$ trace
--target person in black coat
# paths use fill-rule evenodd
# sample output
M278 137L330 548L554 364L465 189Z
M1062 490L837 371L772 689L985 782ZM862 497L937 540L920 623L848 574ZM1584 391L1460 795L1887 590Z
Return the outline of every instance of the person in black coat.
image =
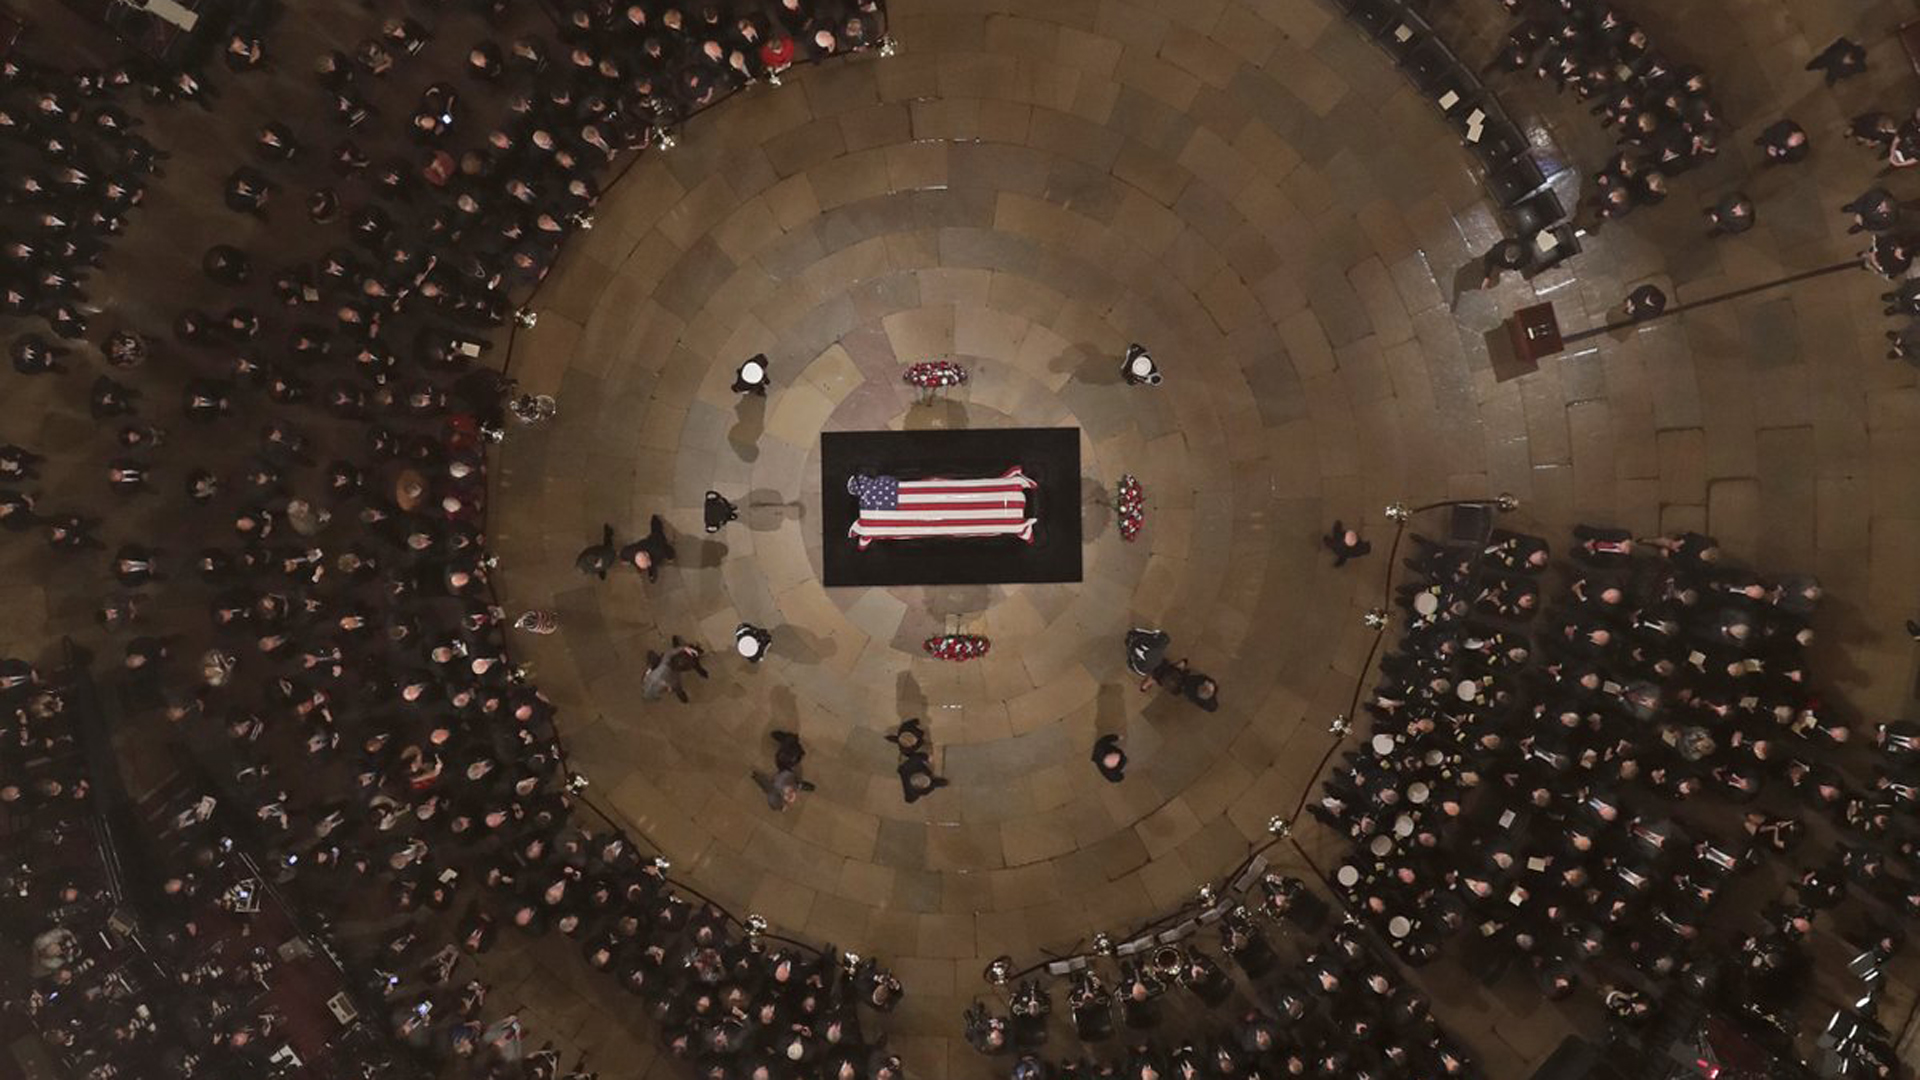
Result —
M30 333L17 336L10 345L10 352L15 370L24 375L32 375L64 372L65 368L59 365L58 360L69 351L52 345L39 335Z
M1503 237L1481 259L1483 275L1480 288L1484 289L1493 286L1506 272L1524 272L1530 261L1530 254L1525 243L1513 238Z
M1637 287L1630 292L1623 306L1624 313L1630 321L1637 322L1653 318L1663 313L1667 305L1667 298L1663 290L1652 284L1648 284Z
M39 464L46 459L42 456L15 445L0 445L0 480L32 480L37 478Z
M1782 119L1764 129L1754 142L1765 151L1768 164L1785 164L1796 163L1804 159L1810 150L1810 141L1804 129L1790 119Z
M904 753L897 768L905 801L910 804L951 783L946 778L935 775L927 754L923 752Z
M225 202L229 209L263 217L273 186L267 177L257 169L243 165L230 174L225 186Z
M742 363L737 370L731 388L734 393L749 394L765 397L768 389L768 374L770 362L765 354L761 353Z
M205 274L211 279L223 285L236 286L246 283L251 271L251 260L239 249L227 244L216 244L208 249L203 258L202 267Z
M1124 779L1127 760L1127 755L1119 748L1120 736L1109 733L1098 738L1093 746L1091 759L1100 773L1108 782L1117 783Z
M1829 88L1842 79L1863 73L1867 69L1866 49L1843 36L1838 38L1810 60L1803 70L1823 72L1826 84Z
M674 561L676 551L666 537L663 520L657 515L650 518L650 530L647 536L622 548L619 553L620 560L645 573L650 582L657 580L660 564Z
M583 549L576 558L576 569L583 573L593 574L604 580L616 556L612 525L603 525L603 536L600 543Z
M1203 674L1190 671L1188 660L1184 658L1177 662L1162 662L1152 675L1152 679L1164 689L1179 695L1205 711L1212 712L1218 710L1217 684L1213 679Z
M1712 224L1708 236L1732 235L1744 232L1752 228L1755 223L1754 203L1743 193L1733 192L1724 196L1704 212Z
M1898 205L1891 193L1876 185L1840 208L1854 216L1854 222L1848 229L1849 234L1863 231L1882 232L1892 228L1898 221Z
M1347 561L1364 556L1372 551L1370 543L1361 539L1356 530L1345 528L1340 521L1335 520L1328 532L1322 539L1323 545L1336 555L1336 568L1344 566Z

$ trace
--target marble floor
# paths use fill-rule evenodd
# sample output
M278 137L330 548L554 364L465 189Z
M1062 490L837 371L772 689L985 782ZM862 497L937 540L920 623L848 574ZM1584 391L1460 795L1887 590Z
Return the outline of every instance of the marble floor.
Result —
M848 59L742 95L688 125L676 149L635 160L532 303L539 324L514 336L509 371L528 389L557 396L558 423L513 431L498 454L493 532L507 604L559 611L561 632L519 646L553 699L591 798L656 843L703 891L807 937L887 957L910 986L895 1040L927 1075L986 1075L956 1024L990 957L1037 958L1175 906L1234 865L1306 791L1367 658L1380 558L1335 570L1316 539L1333 517L1385 535L1384 505L1511 492L1522 502L1513 523L1556 536L1583 519L1652 531L1702 528L1756 566L1815 571L1830 589L1818 658L1837 696L1870 718L1899 714L1911 700L1915 654L1899 624L1920 601L1920 396L1913 367L1882 357L1875 278L1846 272L1589 341L1518 379L1496 380L1486 338L1515 307L1551 300L1569 330L1598 324L1634 284L1653 280L1684 302L1847 258L1861 246L1835 208L1872 182L1876 164L1833 130L1869 103L1904 110L1914 90L1903 53L1862 15L1749 3L1730 34L1708 35L1709 5L1682 3L1647 20L1723 82L1735 131L1719 163L1679 182L1669 202L1606 229L1567 267L1481 291L1474 262L1501 230L1467 154L1428 104L1325 0L894 0L895 56ZM1011 426L1075 426L1082 432L1087 570L1081 585L827 590L819 583L820 431ZM1574 1022L1498 996L1467 995L1449 1016L1496 1077L1525 1076ZM1136 691L1122 664L1121 633L1144 623L1221 682L1223 707L1213 715ZM652 584L618 570L605 584L574 572L571 559L607 522L629 539L657 512L678 536L679 559ZM1508 106L1590 168L1607 152L1597 124L1539 87L1512 84ZM716 650L689 703L641 701L645 653L677 633ZM925 719L950 788L906 806L883 732L910 715ZM776 815L747 775L769 759L771 729L799 731L818 790ZM1842 29L1873 42L1874 75L1832 93L1798 66ZM1761 174L1750 134L1788 108L1817 138L1810 164ZM1754 194L1761 224L1741 237L1708 241L1698 210L1735 185ZM901 368L935 357L959 360L973 381L934 405L916 405ZM1136 542L1122 542L1106 502L1123 472L1145 485L1148 523ZM925 658L919 643L945 629L988 635L992 654L958 666ZM1125 784L1104 784L1086 760L1094 738L1120 732L1133 762ZM1146 343L1167 375L1157 389L1124 386L1116 362L1128 342ZM730 391L735 365L760 351L770 356L774 390L764 401ZM772 655L755 667L729 654L740 620L772 629ZM743 519L708 537L699 526L709 487L744 505ZM1447 12L1491 43L1499 12Z
M1522 505L1508 523L1558 538L1575 521L1713 532L1732 555L1766 569L1814 571L1829 590L1814 659L1829 694L1867 722L1913 714L1916 652L1899 624L1920 609L1920 395L1914 367L1883 358L1877 279L1840 273L1588 341L1521 378L1497 379L1486 338L1515 307L1551 300L1569 330L1598 324L1633 285L1653 281L1684 302L1845 259L1862 247L1836 208L1874 182L1917 193L1839 137L1846 117L1871 107L1906 113L1920 85L1890 28L1911 15L1903 4L1783 0L1632 2L1658 42L1712 74L1734 131L1719 161L1678 181L1668 202L1606 228L1565 268L1480 291L1476 261L1501 232L1496 211L1451 129L1328 0L889 0L897 55L852 57L749 90L687 124L672 152L634 157L530 305L540 318L494 351L526 389L557 396L558 422L512 431L495 458L491 530L506 605L559 611L561 631L515 644L551 697L590 800L670 855L678 877L797 936L883 957L909 986L890 1035L917 1080L1000 1075L957 1036L990 957L1030 962L1171 909L1232 868L1307 791L1367 663L1384 558L1334 569L1316 539L1335 516L1384 538L1384 505L1511 492ZM1017 425L1078 427L1084 476L1085 582L1075 585L825 590L819 583L821 431ZM178 256L236 228L213 194L259 121L313 105L299 64L289 76L229 95L224 128L178 112L154 121L182 153L112 267L144 288L106 291L116 320L164 326L193 290ZM647 1047L649 1024L564 945L507 940L486 960L498 1002L614 1078L680 1072ZM1444 964L1425 970L1443 1015L1498 1080L1525 1076L1590 1015L1543 1005L1519 979L1488 988ZM87 626L98 583L27 544L2 552L0 643L25 656ZM57 453L48 489L98 485L99 438L73 393L15 380L4 437ZM1137 692L1122 663L1121 634L1152 624L1223 687L1217 714ZM1508 109L1579 172L1603 161L1611 141L1576 103L1519 81L1499 84ZM573 555L608 523L631 539L657 512L676 534L680 557L652 585L619 571L603 584L573 571ZM641 700L644 655L679 634L716 650L688 705ZM909 715L925 720L949 788L905 806L884 732ZM768 762L774 728L800 732L816 789L785 814L770 812L747 772ZM373 16L353 5L292 6L287 57L353 41ZM1459 0L1432 15L1476 67L1504 29L1493 0ZM1761 170L1752 134L1784 114L1814 133L1813 158L1791 169ZM1830 90L1800 65L1842 31L1870 46L1871 72ZM916 405L901 368L936 357L965 363L973 381L933 405ZM1759 203L1759 226L1739 237L1708 241L1698 210L1738 186ZM958 666L925 658L919 643L947 629L988 635L992 654ZM1147 490L1146 529L1125 543L1106 503L1123 472ZM1123 734L1132 764L1125 784L1102 783L1086 758L1102 733ZM1157 389L1123 385L1117 359L1130 341L1149 345L1167 377ZM726 654L740 620L773 630L772 655L755 667ZM764 401L729 391L735 366L765 351L775 384ZM743 505L742 519L709 537L699 527L709 487ZM120 528L179 529L159 508L135 507ZM1312 835L1272 853L1304 877Z

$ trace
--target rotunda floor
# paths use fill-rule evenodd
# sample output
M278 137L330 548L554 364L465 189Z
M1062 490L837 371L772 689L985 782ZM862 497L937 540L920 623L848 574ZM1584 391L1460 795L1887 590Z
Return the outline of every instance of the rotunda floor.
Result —
M1756 566L1818 572L1833 598L1822 666L1866 714L1897 712L1912 692L1912 653L1898 627L1920 584L1920 397L1911 367L1881 358L1873 280L1846 273L1595 340L1519 379L1497 380L1484 339L1513 308L1551 299L1569 330L1600 323L1631 286L1652 279L1683 302L1846 257L1854 248L1832 208L1868 184L1872 170L1832 137L1806 175L1755 180L1761 227L1710 243L1691 203L1712 201L1707 181L1593 239L1573 267L1479 291L1477 259L1501 234L1495 214L1452 133L1381 54L1317 0L962 4L893 0L894 57L853 57L738 96L688 125L674 151L637 158L538 294L538 326L515 334L509 371L527 389L557 396L558 423L514 430L498 452L492 527L508 604L559 611L559 634L521 641L595 800L667 852L683 876L736 911L891 962L909 986L895 1041L930 1077L989 1068L953 1035L989 957L1030 961L1170 908L1231 867L1306 790L1365 663L1384 552L1336 572L1317 540L1333 517L1384 533L1383 505L1512 492L1523 502L1516 522L1559 541L1574 521L1601 520L1643 532L1701 528ZM1085 481L1085 581L1077 585L831 589L820 585L819 434L825 430L1077 426ZM1159 625L1223 690L1215 715L1133 689L1119 642L1132 625ZM653 585L619 569L603 584L572 569L605 522L632 539L657 512L675 533L680 557ZM1483 1030L1463 1029L1495 1076L1517 1076L1548 1053L1566 1025L1480 1000ZM677 634L715 649L689 703L641 701L645 654ZM951 787L905 806L884 731L921 716ZM771 729L798 731L817 790L776 815L748 775L771 758ZM899 378L905 364L940 357L966 364L971 383L928 407ZM1145 485L1149 518L1138 543L1123 543L1101 498L1123 472ZM927 659L921 640L954 628L991 637L992 654L964 665ZM1132 762L1125 784L1105 784L1086 760L1096 734L1123 733ZM1158 389L1123 385L1117 360L1130 341L1148 345L1168 378ZM743 518L711 537L700 532L702 496L711 487L743 505ZM773 362L768 399L729 390L736 364L763 351ZM772 654L756 667L729 655L740 620L773 630ZM1792 99L1807 127L1845 116L1841 102L1812 93ZM1725 169L1754 169L1748 136L1733 139ZM1782 82L1804 40L1776 44ZM1773 119L1756 107L1736 118L1743 134Z

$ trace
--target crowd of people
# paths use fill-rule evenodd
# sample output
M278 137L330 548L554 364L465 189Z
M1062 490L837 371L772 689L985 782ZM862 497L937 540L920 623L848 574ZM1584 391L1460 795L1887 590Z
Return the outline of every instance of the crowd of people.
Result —
M69 671L47 678L22 661L8 660L0 696L10 717L0 764L0 819L8 835L9 862L0 869L0 913L9 943L29 958L4 1006L34 1028L62 1075L97 1080L123 1076L218 1078L286 1075L297 1057L281 1051L296 1042L333 1076L408 1077L380 1040L340 1040L331 1046L290 1036L287 1008L275 988L303 963L269 947L291 936L284 923L256 934L237 910L258 911L258 897L243 888L190 899L182 882L219 875L235 854L214 844L187 853L163 843L161 862L178 866L183 876L166 878L142 912L130 900L138 883L129 867L146 856L119 848L116 833L99 807L82 742L106 737L101 726L86 737ZM201 827L206 817L198 800L163 808L168 833Z
M876 45L883 30L878 0L596 1L563 7L555 30L483 36L390 121L383 87L432 61L438 29L396 16L314 63L317 129L270 121L253 134L255 160L226 171L224 206L275 228L300 215L312 247L212 245L199 258L204 300L177 310L169 327L96 327L85 283L163 159L117 96L214 107L211 76L135 66L69 74L17 60L0 64L0 152L28 160L7 190L7 315L33 324L11 340L15 370L30 376L88 368L87 408L114 440L104 478L114 500L170 491L197 539L161 550L111 520L37 505L35 451L0 445L0 524L106 568L96 615L115 640L126 699L221 746L216 800L237 808L274 879L330 922L376 907L418 915L365 955L386 1036L430 1062L468 1061L476 1074L553 1080L562 1064L550 1047L527 1052L517 1018L487 1015L487 984L464 967L506 933L561 936L632 994L706 1080L902 1080L903 1068L867 1020L897 1003L903 987L873 960L791 946L683 894L626 836L582 829L550 703L512 661L486 549L486 445L505 431L505 382L476 363L574 231L590 226L605 168L723 95L800 62ZM1423 546L1405 646L1372 701L1373 741L1331 780L1314 813L1356 845L1337 877L1351 904L1416 964L1465 931L1527 964L1552 998L1603 972L1607 1006L1637 1017L1713 934L1704 916L1759 858L1795 855L1815 813L1842 836L1741 942L1745 997L1770 1014L1788 1005L1805 926L1851 891L1883 913L1920 914L1920 845L1894 822L1916 791L1920 731L1891 724L1874 743L1884 767L1862 788L1832 763L1851 730L1823 709L1803 662L1818 586L1723 567L1710 539L1579 533L1568 600L1544 609L1545 541L1500 533L1481 551ZM1468 1075L1473 1067L1359 933L1341 929L1287 970L1243 914L1222 923L1245 990L1201 949L1182 949L1177 973L1124 965L1114 995L1090 975L1074 989L1075 1025L1097 1036L1101 1010L1146 1033L1171 983L1215 1007L1243 993L1248 1007L1231 1027L1163 1049L1140 1041L1119 1061L1048 1064L1012 1017L973 1014L968 1036L983 1052L1020 1051L1019 1080L1124 1075ZM7 869L9 926L30 929L35 969L19 1007L89 1080L156 1063L173 1077L261 1074L279 1015L214 990L260 981L271 959L196 960L198 914L225 898L223 831L181 819L161 894L142 901L163 978L208 980L190 1015L155 1005L155 982L122 967L101 872L38 857ZM1603 218L1665 198L1667 180L1717 152L1720 122L1701 73L1671 65L1605 4L1512 0L1523 19L1501 61L1572 87L1622 130L1620 152L1599 179ZM0 810L57 849L91 793L57 690L13 660L0 667L13 725L0 764ZM1137 675L1210 712L1219 688L1145 629L1127 641ZM1882 190L1849 205L1889 278L1906 273L1897 204ZM645 538L616 553L611 528L580 566L603 577L616 558L655 579L674 554L658 517ZM943 787L916 723L894 733L908 803ZM775 731L774 771L758 779L775 811L805 792L798 737ZM220 54L233 80L268 70L272 28L239 26ZM649 696L677 695L701 654L678 641L649 671ZM154 612L189 588L205 595L210 628L162 625ZM185 422L218 434L182 451L154 420L171 393ZM1777 161L1805 155L1806 135L1785 121L1762 138ZM1677 823L1677 803L1753 806L1715 823ZM1094 747L1095 768L1120 783L1127 759L1111 735ZM1749 227L1753 206L1741 197L1716 208L1717 230ZM1368 546L1337 523L1326 544L1344 563ZM1889 308L1920 319L1920 292L1900 285ZM469 5L504 27L504 0ZM1020 1016L1045 1015L1028 989Z
M0 60L0 160L6 161L8 176L0 220L4 225L4 316L43 321L54 340L36 331L19 334L9 343L14 369L22 375L56 374L69 369L67 357L100 312L87 291L88 279L102 264L112 242L126 231L130 214L146 199L146 178L158 172L166 155L134 129L140 124L119 102L135 83L127 70L66 72L19 59Z
M900 981L875 961L836 951L802 949L764 938L758 920L742 927L712 903L690 901L668 882L664 860L643 858L619 833L569 830L560 836L551 866L528 865L525 851L504 854L479 868L480 882L502 902L476 904L460 919L457 948L470 953L486 952L502 929L537 935L553 932L575 939L588 967L611 975L660 1026L666 1052L690 1062L706 1080L766 1080L774 1076L902 1077L902 1065L863 1024L862 1016L892 1011L904 991ZM451 993L456 955L451 945L428 961L440 998ZM470 1052L487 1041L486 1029L470 1018L455 1036L455 1052ZM438 1001L431 986L415 996L396 987L404 1017ZM432 905L443 876L420 881L417 894ZM459 993L470 996L479 984L470 981Z
M1849 121L1848 134L1858 144L1874 151L1875 155L1886 160L1888 167L1896 169L1909 167L1920 162L1920 108L1902 118L1880 110L1871 110L1854 115Z
M161 1033L133 1012L144 997L105 993L123 961L106 929L117 898L104 858L98 852L91 826L93 803L85 752L67 714L65 687L45 678L29 662L10 658L0 662L0 703L5 713L4 743L0 745L0 824L6 831L8 859L0 869L0 918L8 944L26 959L26 978L13 983L21 988L5 1002L7 1008L27 1018L74 1077L108 1076L129 1063L100 1032L120 1032L144 1054Z
M977 1000L965 1015L967 1041L981 1054L1014 1056L1010 1074L1015 1080L1151 1080L1163 1076L1225 1080L1266 1076L1385 1080L1399 1076L1472 1077L1481 1073L1463 1048L1433 1019L1427 998L1400 977L1396 963L1381 954L1356 924L1317 934L1303 933L1288 915L1290 907L1312 900L1301 881L1269 873L1259 886L1261 911L1287 934L1278 946L1246 907L1233 908L1219 923L1219 945L1240 976L1196 945L1169 945L1118 960L1098 958L1073 974L1067 998L1072 1031L1081 1053L1049 1060L1043 1053L1052 1009L1051 993L1034 980L1023 980L1008 997L1007 1011L995 1011ZM1091 1048L1118 1039L1123 1047L1118 1057L1092 1056Z
M1665 201L1670 180L1719 154L1724 125L1704 72L1694 66L1678 64L1655 48L1644 29L1605 0L1501 0L1517 21L1487 70L1530 71L1562 92L1570 88L1617 134L1618 150L1595 176L1591 204L1598 221L1619 219L1638 207ZM1802 131L1794 144L1804 153L1805 135Z
M1861 255L1863 265L1888 281L1882 296L1883 312L1893 323L1884 333L1888 343L1888 358L1920 364L1920 283L1909 276L1919 242L1904 219L1902 202L1879 181L1838 209L1849 217L1848 234L1865 234L1870 246ZM1872 112L1855 117L1850 128L1857 142L1875 151L1876 156L1887 156L1895 168L1920 162L1920 109L1904 122L1897 122L1886 113Z
M1832 927L1865 941L1882 938L1870 928L1920 914L1920 846L1897 821L1914 795L1912 725L1884 726L1872 761L1843 760L1853 727L1824 702L1806 663L1820 587L1806 576L1764 577L1725 561L1713 539L1694 532L1639 540L1621 529L1577 528L1559 601L1547 602L1546 576L1555 565L1543 538L1496 531L1483 547L1424 541L1407 564L1419 576L1398 590L1408 630L1367 704L1371 737L1333 772L1310 813L1353 845L1334 875L1352 910L1372 922L1410 963L1426 963L1453 937L1472 941L1487 973L1522 963L1548 999L1565 998L1589 982L1618 1016L1637 1023L1701 958L1724 952L1744 958L1727 1001L1772 1024L1792 1012L1804 987L1802 942L1814 919L1850 894L1864 903ZM1795 894L1751 914L1760 864L1774 862L1790 872ZM1755 929L1733 941L1719 922L1731 910ZM1870 784L1848 778L1870 766Z
M1588 203L1595 226L1666 199L1670 180L1716 154L1725 127L1700 69L1674 63L1653 49L1644 30L1604 0L1501 0L1518 20L1486 70L1527 71L1596 103L1591 111L1618 132L1618 150L1596 174ZM1882 299L1896 324L1885 332L1889 358L1920 362L1920 287L1909 280L1917 239L1903 226L1900 201L1879 182L1839 209L1850 216L1849 233L1867 233L1871 244L1860 257L1863 265L1891 282ZM1878 109L1853 116L1847 134L1898 170L1920 161L1920 109L1903 119ZM1765 165L1798 163L1812 151L1809 132L1788 117L1765 126L1755 139ZM1729 190L1703 209L1710 237L1744 234L1758 222L1758 207L1745 191ZM1828 87L1867 70L1866 49L1843 35L1815 54L1804 67L1822 75ZM1528 257L1519 242L1505 239L1482 258L1485 288L1504 272L1523 268ZM1628 305L1629 319L1649 317Z
M73 564L100 562L98 621L117 640L115 681L130 707L216 754L219 797L254 827L258 861L323 919L419 911L423 918L370 953L389 1036L433 1062L461 1059L489 1075L552 1078L560 1064L552 1051L525 1052L517 1019L483 1017L484 983L455 977L462 953L485 952L499 931L573 937L589 966L609 972L666 1028L668 1045L713 1078L900 1075L860 1017L892 1006L902 987L873 962L772 943L711 905L690 902L622 836L581 831L549 703L509 657L506 615L491 601L485 531L486 445L504 433L507 384L476 362L574 230L589 226L604 169L617 155L662 143L661 132L727 93L800 62L877 45L883 29L878 0L731 0L688 4L599 0L562 7L557 25L494 1L469 4L488 31L448 65L432 41L473 19L443 3L436 28L402 16L373 21L359 44L313 57L312 123L270 121L254 133L255 161L231 163L220 198L241 222L199 258L201 284L166 329L126 324L91 331L81 282L161 158L111 96L138 87L153 108L197 103L217 122L222 81L256 79L276 65L272 25L234 25L220 54L228 75L139 64L69 76L16 59L0 67L0 136L34 161L9 192L10 212L40 222L7 245L11 316L43 320L74 355L25 330L13 341L23 373L106 367L87 392L91 414L115 434L105 477L113 500L154 494L188 526L163 549L122 519L49 512L30 493L41 459L26 447L0 447L0 516L11 531L37 530ZM148 904L158 925L181 927L215 887L201 860L218 837L190 835L187 860ZM44 768L7 781L6 809L85 797L86 777ZM56 1034L79 1002L40 983L30 1004ZM171 394L203 437L169 443L157 412ZM431 80L412 109L392 109L389 88L409 74ZM59 924L62 940L88 938L76 919L102 917L77 896ZM191 590L204 596L210 627L172 621ZM22 738L58 738L58 715L44 723L21 710ZM435 952L435 923L457 922L457 937ZM47 978L70 981L87 968L68 962ZM243 238L271 229L280 240L254 248ZM227 1075L219 1066L172 1075Z

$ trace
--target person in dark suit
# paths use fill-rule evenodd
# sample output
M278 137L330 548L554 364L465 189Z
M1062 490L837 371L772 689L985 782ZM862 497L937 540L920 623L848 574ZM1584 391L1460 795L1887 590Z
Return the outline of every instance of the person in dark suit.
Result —
M803 743L797 734L781 730L774 730L770 734L776 745L774 763L777 771L798 771L806 753Z
M1830 88L1840 80L1863 73L1867 69L1866 49L1843 36L1838 38L1817 54L1806 64L1804 70L1823 72L1826 84Z
M24 375L59 373L66 371L58 362L69 350L51 345L40 335L29 333L16 337L9 348L15 370Z
M593 574L604 580L616 556L613 527L609 524L603 527L603 536L600 543L583 549L576 558L576 569L583 573Z
M1655 317L1663 313L1667 305L1667 298L1663 290L1652 284L1646 284L1636 288L1630 292L1623 306L1624 315L1632 322L1644 321Z
M1875 186L1840 208L1854 216L1854 222L1848 229L1849 234L1864 231L1879 233L1891 229L1898 221L1898 205L1891 193L1882 187Z
M765 397L768 389L768 377L770 362L765 354L761 353L742 363L738 369L731 388L735 393L755 395Z
M1346 528L1340 521L1335 520L1329 531L1322 539L1323 544L1336 555L1336 568L1344 566L1347 561L1364 556L1372 551L1370 543L1361 539L1356 530Z
M910 804L951 783L946 778L936 776L931 766L929 757L925 752L904 753L897 767L905 801Z
M1170 635L1161 630L1135 627L1126 634L1127 665L1130 671L1144 679L1150 679L1153 671L1163 660L1170 642Z
M676 551L666 537L663 521L657 514L650 518L650 530L647 536L622 548L619 553L620 560L645 573L649 581L657 581L660 564L674 561Z
M1484 289L1493 286L1506 272L1524 272L1529 262L1529 254L1526 244L1517 239L1502 237L1482 258L1483 276L1480 287Z
M736 629L735 633L736 651L750 663L759 663L764 659L772 639L772 632L742 621Z
M923 751L928 736L918 718L911 718L902 722L895 731L884 736L886 740L895 744L903 756Z
M1176 662L1162 662L1152 675L1152 679L1164 689L1184 698L1204 711L1213 712L1218 710L1217 683L1210 677L1190 670L1188 660L1184 658Z
M11 481L33 480L37 478L39 464L44 461L44 457L16 445L0 445L0 480Z
M1756 139L1755 144L1762 147L1766 155L1768 164L1787 164L1796 163L1804 159L1810 150L1810 140L1804 129L1790 119L1783 119L1765 128Z
M1899 131L1899 123L1888 112L1870 111L1856 115L1850 119L1847 131L1849 137L1861 145L1872 148L1883 155L1889 152Z
M1908 238L1888 233L1874 235L1872 246L1862 255L1863 265L1890 281L1903 278L1911 267L1913 260L1913 252Z
M1112 783L1119 783L1124 779L1127 760L1127 755L1119 748L1120 736L1110 733L1097 738L1092 750L1091 759L1104 779Z
M1753 202L1742 192L1732 192L1724 196L1704 212L1712 224L1708 236L1731 235L1745 232L1755 225L1755 211Z
M497 937L497 925L494 919L476 906L462 922L459 928L461 948L470 954L480 954L489 950Z
M228 178L224 191L226 205L232 210L265 218L267 204L274 186L262 172L249 166L238 167Z

